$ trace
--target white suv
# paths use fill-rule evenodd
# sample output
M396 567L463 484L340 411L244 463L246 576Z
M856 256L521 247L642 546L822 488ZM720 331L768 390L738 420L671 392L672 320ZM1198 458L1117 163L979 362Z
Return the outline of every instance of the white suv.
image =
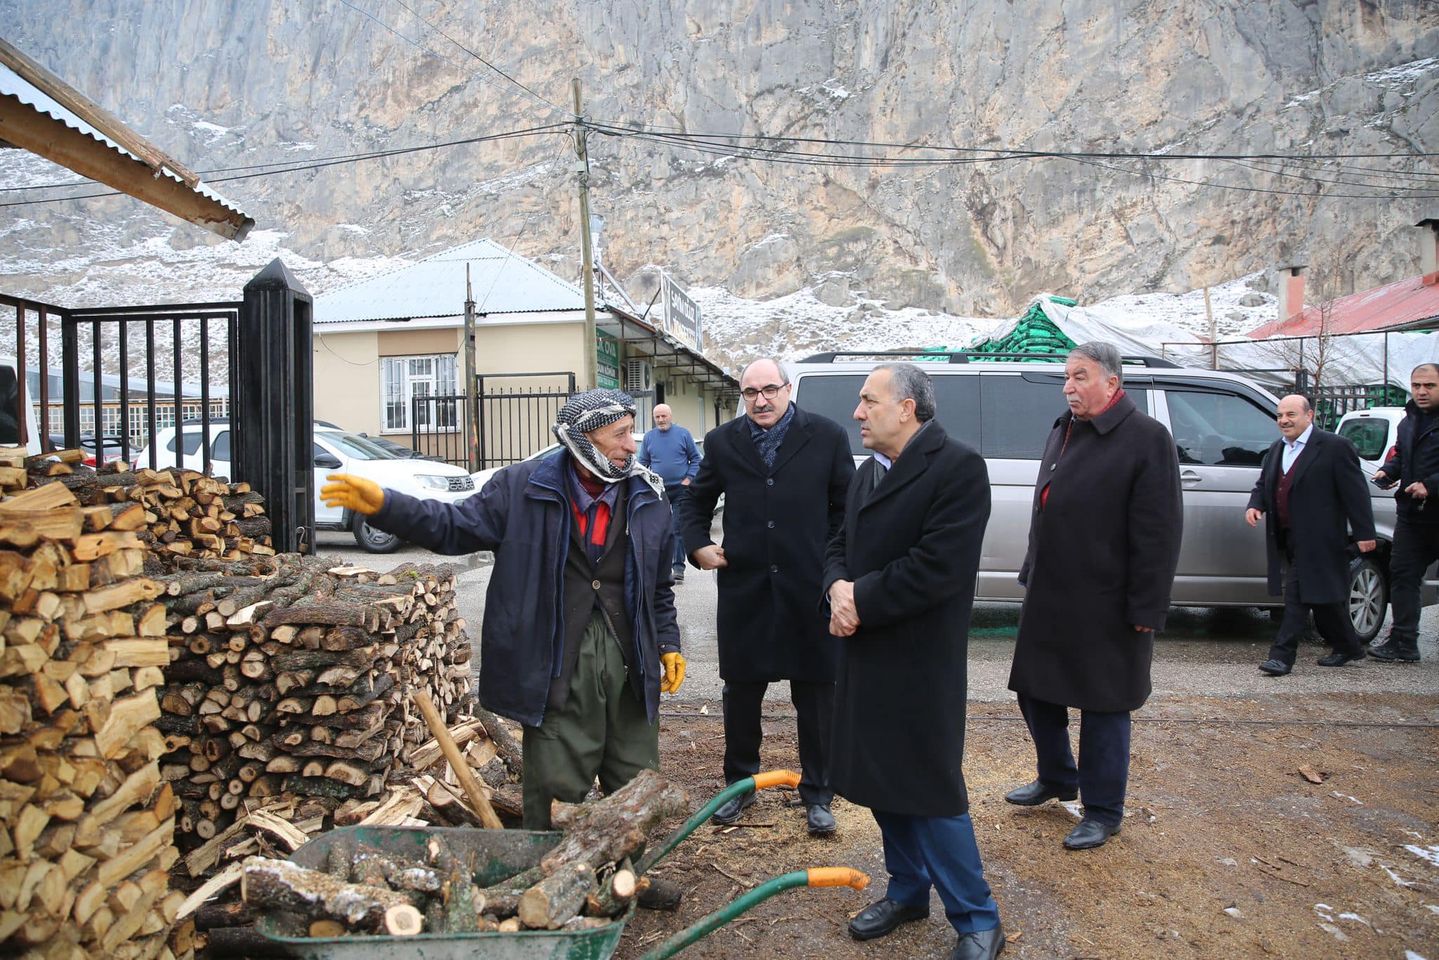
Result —
M320 499L319 491L329 473L343 472L365 477L384 487L420 498L457 502L474 493L475 483L465 469L444 462L398 457L362 436L316 423L314 431L315 515L317 529L352 531L359 546L372 553L389 553L399 548L403 538L371 527L363 515L325 505ZM179 438L173 426L158 432L156 442L156 465L161 468L179 465L201 471L203 467L201 422L186 422ZM228 419L210 420L210 473L215 476L230 476L231 437ZM150 466L150 451L148 447L136 456L132 465L137 469Z

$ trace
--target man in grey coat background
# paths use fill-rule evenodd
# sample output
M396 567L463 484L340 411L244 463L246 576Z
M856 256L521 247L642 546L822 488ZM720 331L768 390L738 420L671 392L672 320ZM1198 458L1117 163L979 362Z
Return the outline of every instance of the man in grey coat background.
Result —
M1063 393L1070 410L1056 421L1043 453L1035 487L1028 552L1018 579L1026 587L1009 685L1015 692L1036 749L1037 778L1005 795L1010 803L1032 807L1052 799L1083 799L1084 817L1063 841L1066 848L1077 850L1100 846L1121 829L1130 757L1131 712L1143 705L1151 691L1152 636L1165 625L1181 542L1182 506L1176 446L1166 427L1141 412L1123 390L1120 352L1110 343L1093 342L1075 347L1066 361ZM1079 764L1075 762L1068 735L1069 707L1080 709Z

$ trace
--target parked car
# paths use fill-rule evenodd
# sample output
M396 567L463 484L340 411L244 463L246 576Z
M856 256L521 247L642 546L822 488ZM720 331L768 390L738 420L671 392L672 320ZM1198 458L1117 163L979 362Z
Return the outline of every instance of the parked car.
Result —
M1374 407L1368 409L1351 411L1343 415L1336 429L1337 433L1353 442L1368 475L1372 476L1396 450L1398 427L1407 414L1404 407ZM1392 497L1392 490L1387 495Z
M363 432L358 434L371 442L401 459L421 459L437 461L442 461L442 458L423 453L408 446L403 445L380 436L372 436Z
M365 477L387 488L422 498L456 502L474 493L475 483L464 469L446 463L397 457L365 437L341 430L326 428L317 423L314 430L315 514L317 529L351 531L360 547L372 553L389 553L399 548L403 538L371 527L364 515L324 505L318 492L328 473L345 472ZM184 423L179 435L172 426L157 433L156 458L158 467L179 465L203 469L201 423ZM211 475L229 477L231 448L230 426L228 419L210 420ZM148 447L136 457L135 467L149 466L150 451Z
M79 448L85 452L85 456L82 462L86 465L93 467L118 461L123 460L124 445L121 437L115 436L108 436L100 440L92 436L80 437Z
M484 468L469 475L473 478L475 490L480 490L496 474L507 465ZM542 459L557 454L561 447L560 443L553 443L523 458L519 462L525 462ZM631 433L636 445L636 457L642 450L643 433Z
M1264 529L1248 527L1243 515L1265 451L1278 436L1274 420L1277 398L1243 377L1213 370L1182 368L1158 358L1146 358L1124 369L1124 389L1139 407L1167 426L1176 441L1184 503L1184 532L1172 603L1181 606L1256 606L1282 609L1282 600L1268 595ZM1016 576L1026 552L1034 485L1043 445L1055 420L1066 408L1061 394L1064 377L1061 361L991 361L954 354L950 362L924 364L935 383L939 419L949 434L971 445L986 458L992 491L992 508L975 589L977 600L1018 601L1024 596ZM880 358L848 359L842 354L820 354L790 367L794 400L807 410L827 416L848 428L856 463L866 457L852 413L864 378ZM1381 547L1373 555L1355 556L1351 564L1350 615L1361 638L1366 643L1379 633L1387 603L1387 553L1393 537L1394 503L1375 497L1374 506Z

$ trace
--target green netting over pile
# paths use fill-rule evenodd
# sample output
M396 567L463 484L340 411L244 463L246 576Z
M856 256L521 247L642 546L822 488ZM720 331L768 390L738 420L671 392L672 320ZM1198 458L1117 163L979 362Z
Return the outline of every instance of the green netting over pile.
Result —
M1056 356L1065 356L1077 345L1057 327L1046 315L1037 300L1018 321L1013 329L1006 335L981 342L968 348L968 352L982 354L1015 354L1032 355L1035 360L1051 360ZM1051 302L1067 306L1076 306L1076 300L1057 296L1049 296Z

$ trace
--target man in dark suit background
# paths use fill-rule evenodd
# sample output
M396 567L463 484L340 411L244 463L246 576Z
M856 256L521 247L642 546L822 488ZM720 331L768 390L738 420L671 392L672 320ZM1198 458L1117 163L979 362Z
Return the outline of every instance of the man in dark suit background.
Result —
M1281 436L1267 451L1245 515L1250 527L1265 519L1270 594L1285 596L1284 615L1267 660L1259 665L1260 671L1273 677L1290 674L1306 626L1306 612L1312 609L1317 630L1333 650L1317 664L1332 667L1363 659L1365 655L1348 614L1348 545L1352 538L1361 552L1371 552L1376 545L1371 501L1353 444L1348 439L1315 428L1313 407L1305 396L1293 394L1280 399L1276 419Z
M728 784L760 772L761 710L768 683L788 679L797 714L798 744L802 775L799 790L811 835L829 834L835 830L828 758L837 653L818 603L825 545L840 524L854 464L846 431L834 421L801 409L790 401L791 383L777 361L767 358L750 362L739 378L746 414L707 433L704 456L687 497L678 504L680 528L690 560L701 569L718 571L717 632L725 733L724 776ZM720 806L712 818L719 823L734 823L756 796L753 792ZM718 498L725 493L722 547L711 540L710 531Z
M982 542L991 508L986 463L976 451L947 436L936 420L933 384L917 365L900 363L877 366L865 381L853 418L861 422L862 443L874 453L851 482L843 525L826 551L824 586L831 610L830 630L842 652L836 700L832 757L835 789L849 801L869 807L881 831L889 883L884 897L859 912L849 924L850 935L862 941L886 935L902 923L928 917L931 888L936 888L959 938L950 960L992 960L1005 946L998 910L985 877L972 823L962 765L967 699L968 629Z

